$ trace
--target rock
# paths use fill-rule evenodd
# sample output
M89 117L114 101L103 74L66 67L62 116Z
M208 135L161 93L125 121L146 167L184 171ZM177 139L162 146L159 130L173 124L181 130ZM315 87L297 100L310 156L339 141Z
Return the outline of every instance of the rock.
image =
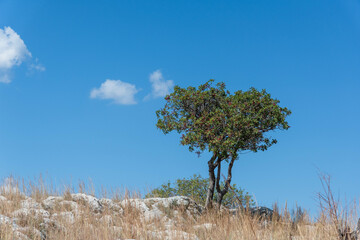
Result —
M28 217L30 216L36 218L48 218L50 217L50 213L48 211L41 209L32 209L22 208L13 212L12 215L14 217Z
M16 231L14 233L14 240L29 240L31 239L24 234L20 232Z
M66 227L78 222L78 218L85 220L80 224L85 224L86 228L93 229L97 228L99 223L103 227L107 227L115 234L114 238L122 239L122 228L116 225L116 220L121 219L125 207L127 211L138 211L140 219L146 221L148 226L152 231L148 232L148 236L154 239L198 239L195 235L173 229L182 223L194 219L202 213L203 208L187 197L182 196L166 198L132 199L126 199L119 203L107 198L98 199L95 197L81 193L68 195L66 198L61 196L49 196L40 203L29 197L23 196L16 208L9 216L0 215L0 225L4 225L11 226L10 231L16 234L13 240L32 239L47 239L48 232L61 232L66 233ZM158 230L155 221L161 221L164 227L162 231ZM202 224L197 228L211 229L211 224ZM138 226L130 226L135 231L139 231ZM3 197L0 201L4 201L13 202ZM92 211L82 211L86 208Z
M113 226L112 229L115 234L120 236L123 230L123 228L118 226Z
M144 216L145 220L150 221L163 218L165 216L170 217L178 216L179 211L183 211L185 213L189 216L193 217L195 216L199 216L203 210L203 208L191 199L187 197L183 196L175 196L177 197L163 198L158 198L136 199L127 199L122 201L121 204L122 207L125 208L130 206L135 208L141 212Z
M2 215L0 215L0 224L11 224L12 222L12 221L9 217Z
M21 233L25 235L27 237L29 235L30 235L32 239L45 239L45 235L42 234L44 233L42 233L37 229L33 227L27 226L26 227L22 227L17 229L16 231Z
M62 209L66 211L71 211L75 213L76 214L80 213L79 212L79 207L77 203L76 202L64 200L64 201L59 202L59 207Z
M93 212L97 212L97 213L102 211L103 207L102 205L97 198L93 197L94 196L87 195L83 193L79 193L75 194L71 194L72 200L79 203L85 203Z
M265 207L252 207L254 208L244 209L237 208L235 209L228 209L228 212L233 215L236 215L244 211L245 211L249 213L253 216L261 217L259 218L262 219L269 219L271 220L273 216L273 210L269 208Z
M113 219L111 215L106 215L104 216L99 219L99 223L100 221L101 223L106 225L109 226L113 225Z
M206 230L210 230L216 227L216 224L209 223L206 223L202 224L193 226L194 229L199 230L205 229Z
M103 206L107 207L109 210L114 211L117 213L122 214L123 212L123 210L119 204L114 203L111 199L103 198L99 200L100 204Z
M266 219L271 220L273 217L273 210L269 208L265 207L253 207L255 208L250 208L250 212L252 216L257 216L261 218L262 219Z
M146 221L149 221L162 218L164 215L156 206L155 209L153 205L156 201L152 202L152 200L145 199L126 199L121 202L122 209L123 208L131 207L137 209L144 217Z
M161 221L162 221L163 224L166 230L170 230L176 226L176 221L167 217L168 216L164 216Z
M56 220L60 221L64 221L68 223L73 224L75 222L75 218L73 213L71 212L62 212L58 214L56 213L51 216L51 219L56 221Z
M44 209L46 210L50 210L54 209L57 203L64 200L64 198L59 196L49 196L47 199L43 200L42 204Z
M156 239L172 240L176 239L193 240L199 240L199 239L196 235L190 234L189 233L177 230L166 230L164 231L148 231L148 237ZM142 239L141 237L140 239Z
M51 229L61 232L65 232L66 230L64 226L59 223L55 220L54 219L44 218L42 223L40 223L40 230L41 228L43 232L44 231Z
M15 220L3 215L0 215L0 226L3 225L9 225L11 226L13 230L19 229L19 227L16 223Z
M40 208L41 206L40 204L35 201L35 200L31 198L26 198L28 199L23 200L20 202L20 206L23 208Z

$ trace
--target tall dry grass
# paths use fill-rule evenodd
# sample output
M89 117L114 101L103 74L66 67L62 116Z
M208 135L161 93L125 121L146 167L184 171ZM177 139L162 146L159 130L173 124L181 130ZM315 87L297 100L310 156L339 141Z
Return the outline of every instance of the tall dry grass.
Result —
M286 206L282 209L275 207L275 212L272 219L264 219L259 216L252 216L248 211L243 211L239 214L235 215L225 211L210 210L193 219L183 215L173 216L169 213L169 218L173 218L172 232L187 232L189 239L195 239L195 235L199 239L228 240L300 240L304 239L323 240L356 239L354 231L356 227L356 205L352 211L341 209L339 202L335 200L332 194L330 183L327 178L322 178L324 192L319 195L320 213L316 218L311 219L308 213L299 207L290 211ZM56 222L47 222L46 232L44 218L37 214L25 215L19 214L17 223L22 229L15 233L11 227L12 223L0 224L0 240L26 239L25 235L30 239L41 239L41 231L45 233L46 239L56 240L75 239L93 240L140 239L169 239L159 234L169 228L164 221L145 221L138 209L128 205L124 207L122 213L106 208L102 212L94 213L86 204L80 205L81 213L71 221L65 217L59 217ZM66 201L71 199L71 193L75 192L74 188L65 185L61 190L55 190L54 186L48 185L41 179L36 183L16 180L12 178L8 178L6 183L0 189L0 196L6 197L7 201L0 201L0 215L11 217L21 207L22 201L30 197L41 206L43 200L51 196L62 196ZM127 191L111 191L108 193L104 188L98 198L110 197L114 203L119 203L124 199L140 197L138 193L131 193ZM73 206L70 200L68 204L60 204L49 211L52 216L72 211ZM86 187L84 183L80 183L77 189L78 192L94 195L94 188ZM186 239L183 234L175 235L171 239Z

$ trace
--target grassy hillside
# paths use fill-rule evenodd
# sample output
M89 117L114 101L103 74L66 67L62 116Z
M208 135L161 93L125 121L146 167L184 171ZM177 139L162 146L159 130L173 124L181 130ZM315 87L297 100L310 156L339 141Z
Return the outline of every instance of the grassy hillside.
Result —
M76 239L84 239L88 240L97 239L111 240L126 239L220 239L238 240L259 239L297 240L306 239L356 239L356 213L349 211L342 211L340 205L334 199L327 181L323 178L324 188L319 216L313 219L300 209L294 210L274 208L274 213L271 218L258 215L252 215L249 211L223 208L219 211L205 211L203 207L186 197L138 199L136 195L126 192L122 194L112 194L113 198L107 198L107 195L94 197L92 192L83 192L84 186L80 185L78 193L74 193L69 187L56 192L41 182L34 184L27 182L19 182L7 179L6 183L0 189L0 240L27 239L49 239L53 240Z

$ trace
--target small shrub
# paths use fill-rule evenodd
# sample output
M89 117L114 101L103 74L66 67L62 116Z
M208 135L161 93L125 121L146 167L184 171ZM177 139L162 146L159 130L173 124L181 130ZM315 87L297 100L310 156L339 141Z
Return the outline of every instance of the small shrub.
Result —
M199 204L201 205L205 205L207 190L209 182L209 178L203 178L199 175L195 174L190 178L177 179L175 183L171 184L170 182L163 184L158 188L153 189L152 191L145 196L145 198L159 197L166 198L176 196L185 196L189 197ZM225 195L223 200L222 205L229 208L236 208L241 206L253 206L254 202L251 196L246 192L242 189L237 187L236 184L232 184L229 192ZM224 187L224 182L221 182L221 187ZM216 199L217 195L215 191L214 198Z

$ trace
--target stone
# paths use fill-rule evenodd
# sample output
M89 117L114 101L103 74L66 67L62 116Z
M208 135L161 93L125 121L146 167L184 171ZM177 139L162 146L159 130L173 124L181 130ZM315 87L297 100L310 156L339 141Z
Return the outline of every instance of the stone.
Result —
M206 230L210 230L216 227L216 224L209 223L206 223L202 224L193 226L194 229L199 230L205 229Z
M199 240L199 239L196 235L187 233L187 232L176 230L167 230L163 231L147 231L148 237L156 239L172 240L174 239L193 240ZM139 238L142 239L144 238Z
M65 210L66 211L72 211L76 214L79 214L79 206L76 202L64 200L64 201L59 202L59 206L60 208Z
M49 196L49 197L42 201L43 208L46 210L51 210L55 208L56 204L57 203L64 200L64 198L60 196Z
M273 216L274 211L271 209L266 207L260 206L256 207L254 207L247 209L242 209L238 208L234 209L228 209L228 212L233 215L237 215L242 212L244 211L249 213L253 216L256 217L256 216L261 218L259 219L266 219L271 220Z
M35 200L31 198L26 198L28 199L23 200L20 202L20 206L23 208L36 208L36 209L41 207L41 205L35 201Z
M171 217L178 216L180 210L184 212L189 216L193 217L195 216L199 216L204 209L204 208L188 197L182 196L175 196L177 197L161 198L134 199L126 199L121 202L121 206L124 208L130 206L135 208L143 214L146 221L151 221L155 219L160 219L166 216Z
M113 219L111 215L106 215L104 216L99 219L99 223L100 221L101 223L106 225L109 226L113 225Z
M99 200L100 204L103 206L107 207L109 210L114 211L117 213L122 214L123 212L123 210L119 204L115 203L111 199L103 198Z
M99 200L96 198L92 196L84 194L85 193L79 193L75 194L71 194L72 200L79 203L84 203L94 212L101 212L103 208L103 207Z
M15 230L16 230L20 228L16 223L15 220L3 215L0 215L0 226L3 225L10 225L14 231Z
M29 240L31 239L24 234L20 232L16 231L14 233L14 240Z
M12 215L14 217L28 217L30 216L36 218L48 218L50 217L50 213L48 211L41 209L34 209L22 208L13 212Z
M45 237L42 232L35 228L34 227L26 226L27 227L22 227L17 229L17 232L19 232L23 234L24 234L27 238L26 233L30 234L33 239L45 239Z
M68 223L73 224L75 222L75 218L73 213L71 212L62 212L58 214L56 213L51 216L51 219L57 221L64 221Z
M273 216L274 211L272 209L265 207L253 207L255 208L250 208L250 212L252 216L257 216L261 218L262 219L267 219L271 220Z
M39 203L32 198L25 196L20 201L19 208L14 211L9 216L0 215L0 225L6 224L11 227L15 235L14 240L38 238L36 239L46 239L49 231L66 232L66 226L75 223L78 217L82 218L82 214L91 214L98 223L103 224L111 229L117 238L121 238L122 228L115 225L115 217L121 217L125 208L132 207L138 211L141 219L147 222L148 226L152 231L148 232L148 235L156 239L165 239L169 240L176 239L197 239L196 235L173 229L179 224L200 215L204 208L197 204L190 198L181 196L166 198L132 199L126 199L119 203L107 198L97 199L96 197L82 193L77 194L72 194L65 198L61 196L50 196ZM36 219L36 223L37 229L32 226L19 227L20 223L24 224L27 220L26 218L32 219ZM163 231L158 231L156 227L155 221L161 221L164 227ZM95 222L89 223L84 223L91 229L96 228ZM198 228L210 229L211 225L204 224ZM3 197L0 201L11 201ZM91 211L82 211L88 207ZM192 218L185 217L190 215Z

